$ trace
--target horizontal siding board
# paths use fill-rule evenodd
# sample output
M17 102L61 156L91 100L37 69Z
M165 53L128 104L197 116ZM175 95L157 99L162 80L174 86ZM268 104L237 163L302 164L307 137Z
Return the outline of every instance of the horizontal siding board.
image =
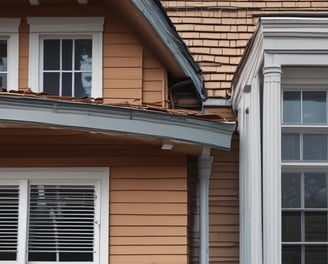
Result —
M166 203L187 202L187 196L185 192L181 191L126 191L111 191L110 197L112 202L118 202L135 203L146 202Z
M162 226L158 227L150 226L116 226L110 228L110 236L115 237L166 237L173 236L171 237L181 236L186 237L187 235L187 227L173 226Z
M124 81L125 80L141 80L142 78L142 69L140 68L135 68L131 67L127 68L119 68L115 67L117 68L105 68L104 71L104 78L107 79L116 79Z
M137 38L132 34L129 32L108 33L105 32L103 35L103 40L104 44L116 45L127 44L129 45L134 44L139 44L139 42Z
M187 244L187 237L185 236L172 236L164 237L156 236L128 237L123 237L119 236L115 237L111 236L110 239L110 245L117 246L123 245L122 246L126 245L130 246L131 245L135 246L138 245L150 246L155 245L161 246L161 245L165 246L169 245L173 246L180 246L178 245L186 246Z
M106 92L109 93L113 93L120 94L121 97L130 96L130 92L137 92L139 97L141 93L140 88L142 85L142 81L141 79L123 80L125 81L114 79L105 79L104 82L104 86L106 87L105 91L104 96L106 96Z
M111 246L111 255L143 255L147 254L158 255L180 255L187 254L186 250L187 248L186 246L172 245L174 246L161 245L159 246Z
M184 264L188 263L188 259L186 254L178 255L167 254L165 255L156 255L151 252L148 252L148 254L142 255L110 255L109 262L112 263L137 264L135 263L141 264L139 263L146 264L144 263L159 264Z
M116 179L111 181L111 190L156 190L163 191L172 190L177 191L182 190L186 190L186 181L183 179L172 179L168 180L164 179L140 179L136 180L122 179Z
M111 214L130 215L149 215L147 214L156 215L163 215L163 211L167 215L176 215L187 214L187 210L186 205L185 203L163 204L155 203L135 203L131 204L127 203L112 203L111 206Z
M106 68L125 68L129 67L140 68L142 67L142 59L139 57L132 58L114 57L109 57L109 56L103 58L103 67Z
M159 216L148 215L144 216L134 215L135 216L117 215L111 215L110 218L110 225L113 226L186 226L187 224L187 215L181 215L169 216L165 215Z
M137 179L154 178L158 179L183 178L183 180L186 176L186 168L182 166L178 166L174 165L165 167L157 167L150 163L148 167L130 167L126 166L122 167L113 167L111 170L111 179ZM185 157L176 157L172 159L166 157L173 162L173 160L177 161L181 160L180 161L182 165L185 161ZM156 169L156 175L153 173Z
M143 49L142 46L138 45L126 44L110 44L112 45L107 44L105 46L104 44L104 49L103 53L104 57L113 57L132 58L141 58Z

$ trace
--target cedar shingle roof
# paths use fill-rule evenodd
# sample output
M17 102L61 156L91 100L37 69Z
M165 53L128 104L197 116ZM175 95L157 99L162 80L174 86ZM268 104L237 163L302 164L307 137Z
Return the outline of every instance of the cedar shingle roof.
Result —
M239 0L230 1L208 0L197 1L195 0L161 0L162 4L166 9L178 32L189 48L194 58L200 65L204 75L205 81L205 88L209 97L218 97L229 98L231 91L231 82L242 56L246 46L255 29L259 15L277 14L275 15L288 14L328 15L328 1L282 0L275 0L267 1L259 0L255 1Z

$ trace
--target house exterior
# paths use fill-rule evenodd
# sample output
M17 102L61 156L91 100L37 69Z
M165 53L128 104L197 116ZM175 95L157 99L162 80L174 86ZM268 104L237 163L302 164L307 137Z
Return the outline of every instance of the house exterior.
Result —
M0 78L1 82L0 101L0 263L189 263L197 251L206 252L201 256L206 262L208 243L209 177L211 173L222 175L222 168L231 169L224 153L229 151L235 129L234 118L225 118L216 113L205 113L204 107L205 96L201 71L175 30L159 1L70 0L66 1L41 0L5 1L0 2ZM220 178L215 188L220 189Z
M217 218L210 218L210 238L209 263L327 263L327 157L326 78L327 74L326 43L328 1L174 1L166 0L162 2L178 31L203 71L208 98L205 102L205 109L226 115L229 103L237 117L239 140L239 228L239 237L225 236L216 233L219 220L225 218L222 207L215 207L215 201L210 199L209 215L214 215L220 211ZM230 219L236 216L231 209L228 213ZM210 191L216 182L210 178ZM227 223L222 229L228 229L232 226Z

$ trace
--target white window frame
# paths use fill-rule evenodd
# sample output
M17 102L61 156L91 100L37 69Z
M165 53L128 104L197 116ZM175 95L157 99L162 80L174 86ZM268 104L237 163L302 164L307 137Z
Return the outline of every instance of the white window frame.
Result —
M19 80L18 82L19 72L19 26L21 22L21 18L0 18L0 38L7 40L7 90L18 90L18 86Z
M71 35L73 36L86 35L91 36L92 40L92 87L91 96L94 98L102 97L103 91L102 91L103 53L103 33L104 17L28 17L27 21L30 26L30 37L29 60L29 87L35 92L42 92L41 73L40 65L41 55L41 40L47 38L47 36L53 38Z
M27 187L29 183L34 184L50 184L54 183L59 184L75 184L79 185L88 184L94 184L96 189L97 198L99 198L99 209L96 213L96 219L97 223L95 233L95 247L98 251L93 262L97 264L108 263L109 223L109 168L102 167L94 168L0 168L0 179L2 184L11 184L20 186L19 213L18 236L18 252L16 261L0 261L0 263L13 263L48 264L51 262L27 262L27 256L28 252L27 245L28 235L25 228L28 224L28 198ZM70 263L71 264L85 264L91 262L59 262L62 264ZM26 197L26 199L22 198L20 197Z

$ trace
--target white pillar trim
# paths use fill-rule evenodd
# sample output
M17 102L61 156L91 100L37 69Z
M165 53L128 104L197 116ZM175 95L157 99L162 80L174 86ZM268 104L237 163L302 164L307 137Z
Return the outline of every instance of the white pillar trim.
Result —
M200 254L199 258L200 264L209 264L209 181L212 169L213 157L210 156L210 148L205 147L202 154L198 160L198 169L200 192Z
M263 264L281 264L281 109L280 105L281 95L281 65L270 65L264 67L263 108L263 260Z

